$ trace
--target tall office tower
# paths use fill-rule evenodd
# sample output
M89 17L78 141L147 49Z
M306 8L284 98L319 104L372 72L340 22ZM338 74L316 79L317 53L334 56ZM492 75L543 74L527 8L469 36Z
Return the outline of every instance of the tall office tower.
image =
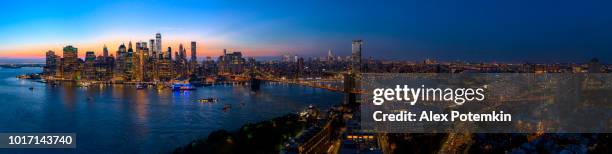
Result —
M87 80L95 80L96 75L95 62L96 57L94 52L92 51L87 51L85 55L85 62L82 74L83 78Z
M145 63L145 58L149 58L147 57L148 55L147 45L146 43L148 42L137 42L136 45L136 51L134 55L133 54L134 71L134 80L139 82L144 81L145 75L144 76L146 61Z
M78 49L70 45L67 46L63 48L63 52L64 64L70 65L77 66L78 58Z
M220 74L225 74L229 72L228 69L227 64L228 66L227 61L227 49L223 49L223 55L218 57L217 64L218 68L217 73Z
M140 42L136 42L136 52L140 51L138 50L143 48L141 48L141 43Z
M106 45L104 45L103 50L103 57L106 58L108 57L108 49Z
M161 52L162 50L162 40L161 35L160 33L156 33L156 37L155 44L156 42L155 48L156 52Z
M178 51L179 53L177 58L181 61L184 60L186 60L186 51L182 44L179 44L179 51Z
M78 49L70 45L69 45L63 48L63 59L64 57L63 66L63 70L64 78L69 80L76 79L77 75L76 73L78 69L79 66Z
M101 58L99 58L98 65L100 65L99 70L95 70L99 73L99 76L96 77L102 79L108 79L113 77L108 77L112 74L111 70L115 67L112 66L114 61L111 60L111 57L109 57L108 49L106 45L104 45L103 49L103 53Z
M123 69L124 73L124 78L127 80L125 81L130 81L134 79L134 70L135 66L134 55L134 51L132 47L132 42L130 41L128 45L128 50L124 57L123 62L124 60L124 65Z
M172 48L170 47L168 47L166 52L165 57L167 59L172 60L172 54L171 56L172 50Z
M147 46L147 42L146 41L141 43L143 47L140 55L140 59L141 71L142 79L140 80L146 81L150 81L151 78L153 78L151 72L153 72L152 64L149 60L150 56L150 50Z
M361 71L361 60L362 44L363 44L362 40L353 40L352 45L352 58L351 56L352 72L355 73L360 73Z
M197 42L193 41L191 43L191 60L192 62L196 62L197 61L196 52L196 43Z
M242 56L241 52L238 51L234 52L228 54L224 48L224 55L219 57L218 58L218 64L220 73L226 74L227 73L234 74L238 74L242 73L244 68L245 60Z
M43 70L43 72L45 75L49 75L51 76L55 75L57 66L56 56L54 52L55 51L50 50L46 52L46 55L45 66Z
M141 49L147 49L148 47L147 46L147 42L145 41L140 43L141 45ZM147 54L151 54L147 52L146 54L149 55Z
M134 80L135 71L136 63L135 58L134 58L136 54L135 54L133 49L132 46L132 42L130 41L128 45L128 51L125 58L124 59L125 65L124 69L125 75L124 77L129 81L130 80Z
M158 51L157 51L155 47L155 41L154 39L150 39L149 41L150 45L149 50L150 48L150 52L149 55L154 58L154 59L158 57L157 54L159 53L157 52L162 53Z
M157 72L154 78L154 80L156 80L164 82L172 80L174 78L173 75L173 68L171 59L168 59L172 57L170 55L169 58L163 58L159 59L157 64L156 65L156 72ZM168 49L167 53L171 53L171 49L169 46ZM163 55L165 56L163 57L169 57L167 56Z
M224 62L227 54L227 49L223 49L223 59L222 59Z
M175 57L176 55L174 68L176 75L185 76L186 76L188 72L186 71L188 70L187 63L186 54L186 50L182 44L179 44L179 48L177 52L175 52Z
M295 77L296 78L302 77L300 76L303 74L305 66L304 63L304 58L300 57L297 60L297 69Z
M92 51L87 51L85 57L85 59L86 63L88 61L93 61L91 62L95 61L96 57L94 52Z
M54 52L55 51L50 50L46 52L46 63L44 64L49 65L54 65L55 63L54 64L55 56L56 56Z
M132 43L130 40L128 47L128 52L133 52Z
M115 72L114 74L118 76L123 76L125 64L125 58L127 54L127 50L125 45L123 44L121 44L118 49L117 51L116 58L116 65L114 70Z
M123 43L118 47L117 54L116 52L117 59L121 58L127 53L127 49L126 47Z
M334 57L333 57L331 49L328 50L327 60L328 62L332 62Z

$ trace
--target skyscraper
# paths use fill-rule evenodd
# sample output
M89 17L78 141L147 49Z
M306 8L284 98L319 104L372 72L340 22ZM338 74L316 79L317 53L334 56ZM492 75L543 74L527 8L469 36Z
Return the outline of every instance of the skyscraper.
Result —
M128 52L133 52L132 44L131 40L128 45Z
M64 57L63 66L63 74L65 79L73 79L78 78L77 73L79 66L78 49L70 45L69 45L63 48L63 59Z
M127 53L127 50L125 45L123 44L121 44L118 49L117 52L116 56L116 60L115 65L116 65L114 71L116 72L113 74L119 77L121 77L124 75L125 65L125 61Z
M179 43L179 49L178 53L179 53L177 58L181 58L178 60L186 60L186 51L181 43L180 45Z
M85 56L85 60L86 62L91 61L91 62L95 61L96 57L94 52L92 51L87 51Z
M43 70L43 73L52 76L56 74L57 66L57 59L54 51L50 50L49 50L46 54L45 66Z
M78 49L70 45L69 45L63 48L63 56L65 63L65 64L72 65L76 65L78 61Z
M106 45L104 45L103 50L103 57L106 58L108 57L108 49Z
M191 43L191 60L192 62L196 62L197 61L196 52L196 43L197 42L193 41Z
M119 47L117 53L116 53L118 58L122 57L127 53L127 49L125 45L122 43Z
M156 43L155 48L156 52L161 52L162 50L162 40L161 35L160 33L156 33L156 38L155 45ZM166 54L169 56L170 56L171 53Z
M221 73L238 74L242 73L244 68L245 60L242 56L241 52L237 51L228 54L226 49L224 49L224 55L219 57L219 65L220 71Z
M126 55L125 55L123 60L124 62L124 66L123 68L124 74L123 76L125 80L129 81L134 79L134 73L135 63L134 58L135 56L134 51L132 47L132 42L130 41L128 45L128 49Z
M152 52L148 54L154 59L158 57L158 55L157 54L162 52L158 51L157 50L155 45L155 41L154 39L150 39L149 41L150 45L150 52Z
M170 47L168 47L166 53L165 58L171 60L172 58L172 48Z
M134 73L134 80L139 81L144 81L145 79L145 75L146 69L145 69L147 62L146 64L146 60L148 57L149 52L147 46L147 42L137 42L135 51L136 51L133 56L134 66L135 64Z
M328 50L327 60L328 62L332 62L334 57L333 56L331 49Z
M351 62L352 66L351 66L353 74L354 73L360 73L361 71L361 60L362 42L363 44L362 40L353 40L352 43L352 53Z
M83 78L87 80L94 80L96 76L95 61L96 57L94 52L92 51L87 51L85 55L85 58L84 69L82 73L83 74Z

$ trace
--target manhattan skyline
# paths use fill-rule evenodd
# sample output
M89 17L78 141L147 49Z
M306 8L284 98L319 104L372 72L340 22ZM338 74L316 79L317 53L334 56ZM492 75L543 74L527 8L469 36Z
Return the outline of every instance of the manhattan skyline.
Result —
M285 3L281 1L247 2L238 3L203 1L96 1L89 2L69 1L39 2L12 2L0 6L0 34L0 58L43 58L46 51L53 50L57 52L67 45L74 45L82 51L79 57L84 57L85 50L100 54L104 45L108 46L112 54L121 43L147 41L156 32L164 34L164 47L178 48L178 44L188 45L192 41L198 42L198 57L210 56L215 57L225 48L244 52L246 56L258 57L265 56L276 56L287 53L305 56L324 56L330 48L336 55L350 55L350 39L364 39L364 57L387 59L418 60L429 58L445 60L498 61L584 62L595 56L606 63L612 59L612 19L611 12L606 7L612 2L597 2L543 1L539 2L521 1L504 2L492 1L457 2L449 1L423 2L394 2L384 3L369 1L326 2L322 1Z

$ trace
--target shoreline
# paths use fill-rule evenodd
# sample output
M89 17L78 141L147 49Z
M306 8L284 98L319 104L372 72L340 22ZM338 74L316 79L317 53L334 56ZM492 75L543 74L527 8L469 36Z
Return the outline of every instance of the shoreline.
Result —
M189 143L177 146L171 153L253 153L279 153L283 148L279 147L288 140L297 135L306 128L307 122L299 120L299 115L294 113L286 113L286 114L257 122L253 123L246 123L234 130L222 129L218 129L211 132L205 137L198 138L189 142Z

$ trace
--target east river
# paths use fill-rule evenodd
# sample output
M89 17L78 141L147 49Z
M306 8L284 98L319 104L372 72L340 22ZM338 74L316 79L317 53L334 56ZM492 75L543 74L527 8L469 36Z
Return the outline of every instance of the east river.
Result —
M82 153L166 153L186 144L193 140L205 137L211 132L218 129L234 130L247 123L266 120L289 113L297 113L312 104L323 110L342 102L342 94L325 90L294 85L274 83L263 83L259 92L251 92L248 86L238 85L220 85L205 87L200 87L193 91L179 92L174 92L170 90L158 90L154 88L139 90L130 85L119 85L93 86L85 88L70 86L50 86L43 83L14 78L16 75L41 72L41 68L22 68L16 69L0 68L0 133L76 133L76 149L0 149L0 152L53 153L75 152ZM220 100L216 103L208 104L196 102L198 98L214 97ZM229 104L231 109L223 111L225 104Z

